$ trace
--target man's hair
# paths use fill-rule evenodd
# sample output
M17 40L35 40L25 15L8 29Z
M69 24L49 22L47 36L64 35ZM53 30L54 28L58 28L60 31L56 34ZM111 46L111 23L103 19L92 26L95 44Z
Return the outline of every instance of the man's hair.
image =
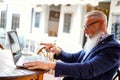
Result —
M85 17L93 17L91 16L99 17L99 19L103 19L101 20L105 21L105 22L107 26L107 16L101 11L97 10L93 10L93 11L88 12Z

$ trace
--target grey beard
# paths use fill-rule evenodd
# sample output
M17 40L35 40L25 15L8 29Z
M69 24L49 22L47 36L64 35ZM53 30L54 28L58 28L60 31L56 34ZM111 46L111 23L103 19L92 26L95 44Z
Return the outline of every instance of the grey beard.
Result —
M87 42L85 44L84 49L86 53L89 53L93 47L94 47L98 44L99 40L99 39L101 36L101 34L98 34L93 37L91 38L88 37Z

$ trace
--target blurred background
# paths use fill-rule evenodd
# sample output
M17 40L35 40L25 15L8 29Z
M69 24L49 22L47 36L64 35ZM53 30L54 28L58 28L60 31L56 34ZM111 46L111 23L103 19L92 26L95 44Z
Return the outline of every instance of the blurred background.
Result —
M42 42L49 42L54 43L59 46L63 48L66 51L70 52L74 52L79 50L83 47L86 40L86 38L83 32L82 26L84 25L84 15L88 12L92 10L98 10L102 11L107 15L108 19L108 29L109 33L111 33L115 34L115 38L118 40L120 40L120 1L118 0L0 0L0 42L5 48L9 48L9 45L7 35L7 31L16 30L18 34L21 45L24 48L29 48L31 51L36 52L39 47L39 43Z

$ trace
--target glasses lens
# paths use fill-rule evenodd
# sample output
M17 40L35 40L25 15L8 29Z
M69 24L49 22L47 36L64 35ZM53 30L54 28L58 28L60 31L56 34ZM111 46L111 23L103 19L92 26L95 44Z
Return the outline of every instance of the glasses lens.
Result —
M96 23L98 23L98 21L96 21L87 25L84 25L84 28L88 28L87 29L92 25Z

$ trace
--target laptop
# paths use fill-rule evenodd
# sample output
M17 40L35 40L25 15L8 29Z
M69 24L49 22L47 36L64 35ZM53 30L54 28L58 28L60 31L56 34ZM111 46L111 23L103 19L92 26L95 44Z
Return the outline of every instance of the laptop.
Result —
M17 32L18 31L9 31L7 32L8 38L8 39L10 46L11 54L12 52L14 62L16 66L20 68L24 68L23 64L27 62L34 61L44 60L46 59L39 55L34 55L27 53L22 53L22 49L20 45L19 38Z

